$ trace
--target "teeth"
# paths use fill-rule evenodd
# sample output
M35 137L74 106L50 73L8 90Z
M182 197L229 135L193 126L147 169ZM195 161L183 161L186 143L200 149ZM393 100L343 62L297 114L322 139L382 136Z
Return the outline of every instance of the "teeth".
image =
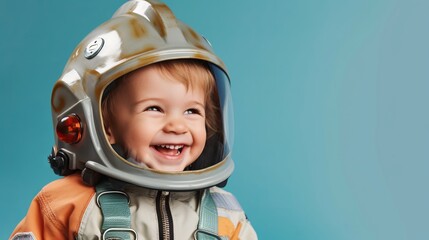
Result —
M182 148L183 148L184 145L159 145L160 147L170 149L177 149L175 150Z

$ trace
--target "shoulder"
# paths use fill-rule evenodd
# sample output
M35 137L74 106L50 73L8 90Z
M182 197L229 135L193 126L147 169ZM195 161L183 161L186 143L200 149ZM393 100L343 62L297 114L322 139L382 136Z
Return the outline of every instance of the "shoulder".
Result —
M37 196L38 199L45 205L50 207L52 211L59 210L63 211L66 207L72 207L77 204L87 204L89 200L95 192L94 188L84 184L79 174L73 174L60 179L54 181L44 186Z
M79 174L75 174L53 181L45 186L36 197L42 210L48 217L53 224L57 225L57 227L71 231L75 231L78 227L85 211L95 193L94 188L84 184Z
M233 194L223 189L216 187L210 188L210 193L217 208L218 220L218 232L220 236L225 236L229 239L258 239L255 232L247 218L240 204Z
M217 208L219 208L232 211L243 211L241 206L238 201L233 194L225 190L218 187L212 187L211 189L210 187L210 192L213 199Z
M81 178L80 174L75 174L69 175L59 179L53 181L44 186L43 191L56 191L60 190L64 188L64 186L69 186L68 189L71 190L70 188L73 187L73 189L80 190L85 190L94 188L84 184Z
M239 222L247 220L247 218L241 206L237 200L234 195L227 191L216 187L210 188L210 192L217 209L218 217L221 219L227 219L231 222L236 226Z
M65 177L54 181L46 185L33 200L25 217L18 225L12 235L19 239L23 239L27 236L33 236L37 239L73 239L74 234L78 229L83 215L94 194L94 189L83 184L79 174Z
M79 174L73 174L60 179L54 181L44 186L38 195L39 198L45 198L45 200L49 202L52 201L58 201L62 199L67 199L71 198L74 199L78 199L82 197L93 194L95 192L93 187L88 186L83 183Z

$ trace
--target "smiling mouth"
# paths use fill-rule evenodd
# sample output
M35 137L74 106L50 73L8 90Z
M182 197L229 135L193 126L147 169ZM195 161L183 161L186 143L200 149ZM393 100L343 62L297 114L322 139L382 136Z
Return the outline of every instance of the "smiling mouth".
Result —
M165 145L155 145L154 148L159 152L165 155L170 156L176 156L180 155L184 147L184 145L177 145L167 144Z

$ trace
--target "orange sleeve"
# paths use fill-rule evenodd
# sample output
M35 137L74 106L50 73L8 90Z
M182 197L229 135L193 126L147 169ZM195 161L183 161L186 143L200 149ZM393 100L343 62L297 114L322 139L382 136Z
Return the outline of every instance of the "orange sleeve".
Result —
M31 233L37 239L42 240L50 240L73 239L79 228L81 220L88 204L94 194L94 189L83 184L79 174L75 174L55 181L45 186L33 200L25 217L17 226L11 236L12 239L16 234Z

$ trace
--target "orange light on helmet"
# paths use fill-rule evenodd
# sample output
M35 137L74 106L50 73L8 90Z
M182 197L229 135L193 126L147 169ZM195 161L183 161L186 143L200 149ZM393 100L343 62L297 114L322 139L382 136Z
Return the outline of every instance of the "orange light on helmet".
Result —
M70 115L65 117L60 120L57 124L56 129L56 133L59 139L60 140L67 143L72 144L76 143L80 141L82 136L82 126L81 122L79 118L76 114L72 114Z

